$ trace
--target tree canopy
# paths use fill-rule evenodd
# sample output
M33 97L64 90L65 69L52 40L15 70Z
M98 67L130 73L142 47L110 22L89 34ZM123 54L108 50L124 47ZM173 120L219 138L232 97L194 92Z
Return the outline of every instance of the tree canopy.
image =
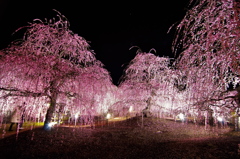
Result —
M103 64L95 58L93 51L89 49L89 45L84 38L81 37L69 30L69 23L65 17L58 12L58 19L54 19L44 22L38 19L34 20L35 21L28 26L22 27L27 29L22 40L13 42L8 48L1 50L0 67L0 82L1 98L6 99L13 96L20 97L32 97L31 100L36 100L36 97L46 97L48 98L43 98L45 103L49 103L49 108L47 108L47 113L45 123L45 129L50 122L50 121L58 103L63 103L66 107L73 103L75 108L80 107L87 107L87 109L92 109L91 105L82 104L87 100L86 94L83 99L81 95L85 87L89 88L89 82L96 82L91 84L96 86L95 93L91 92L93 99L98 91L103 97L113 86L110 75L107 70L103 68ZM75 98L75 103L67 101ZM92 115L97 112L96 111L92 111ZM88 90L84 93L89 95ZM80 100L81 100L81 106L78 101Z
M213 109L218 109L215 107L221 107L234 108L239 107L239 92L237 88L239 85L240 66L239 62L240 58L240 47L239 10L239 2L232 0L221 0L217 1L213 0L204 0L200 1L190 1L190 8L183 19L177 27L177 32L175 40L173 43L173 49L177 52L181 52L175 64L177 68L185 72L186 76L187 89L191 94L189 100L192 106L202 110ZM235 92L229 93L231 86Z
M44 20L36 19L27 26L19 29L27 29L22 39L11 43L6 49L0 50L0 107L2 114L19 104L24 105L28 112L29 116L34 115L39 118L40 114L45 114L45 129L50 123L54 112L59 111L69 112L73 115L97 115L106 113L110 111L121 111L123 115L133 110L139 113L144 109L148 109L155 113L164 113L174 115L181 113L193 115L198 115L202 112L214 112L216 117L240 108L240 89L239 85L240 77L240 16L239 2L232 0L190 0L189 9L181 22L177 25L176 36L173 42L173 50L177 56L173 64L170 58L156 56L151 49L148 53L138 50L136 55L125 69L119 86L113 86L109 73L101 62L97 60L87 41L82 37L72 32L68 20L58 12L56 19Z

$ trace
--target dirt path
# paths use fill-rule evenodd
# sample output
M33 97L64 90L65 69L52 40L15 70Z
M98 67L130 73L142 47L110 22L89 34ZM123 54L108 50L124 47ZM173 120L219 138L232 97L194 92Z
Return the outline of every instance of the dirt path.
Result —
M0 150L1 158L68 158L112 158L120 159L125 158L167 158L195 158L199 159L216 158L240 158L238 154L238 145L240 142L239 132L229 132L225 129L216 129L209 131L203 131L202 127L189 124L183 124L165 120L145 119L143 125L138 117L133 119L114 123L113 122L103 126L95 127L95 129L78 127L79 128L67 127L55 127L51 132L46 132L39 128L20 133L16 139L15 135L0 140Z

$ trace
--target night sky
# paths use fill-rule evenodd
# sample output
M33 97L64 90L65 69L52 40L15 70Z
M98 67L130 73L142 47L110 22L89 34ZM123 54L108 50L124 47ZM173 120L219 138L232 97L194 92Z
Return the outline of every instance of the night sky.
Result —
M153 2L143 1L139 1L132 4L129 0L127 4L122 1L113 1L112 3L93 1L71 1L73 0L58 1L54 2L50 0L48 1L21 1L19 0L15 2L4 0L0 0L0 19L1 23L0 28L0 49L6 48L11 41L22 37L23 31L13 35L11 34L20 27L37 18L42 19L46 18L49 19L55 17L57 13L53 11L54 8L67 17L70 22L70 29L75 33L83 37L90 42L91 48L96 54L97 59L103 63L112 76L114 84L117 84L124 69L131 59L133 59L136 54L136 49L128 50L132 46L136 46L141 47L142 51L147 52L152 48L156 49L157 55L164 56L173 57L171 49L171 45L174 35L174 30L167 34L167 32L171 25L178 22L184 17L189 0L157 1Z

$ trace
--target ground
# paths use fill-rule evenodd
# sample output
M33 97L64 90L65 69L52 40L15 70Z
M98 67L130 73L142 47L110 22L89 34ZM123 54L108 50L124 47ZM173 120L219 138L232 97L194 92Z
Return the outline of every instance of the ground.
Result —
M163 119L145 118L137 117L122 121L114 121L93 127L65 126L55 126L50 132L43 131L41 127L32 129L15 134L7 135L4 138L0 139L0 151L1 159L8 158L45 158L53 159L60 158L64 159L81 158L88 158L121 159L125 158L129 159L136 158L164 158L168 159L173 158L190 158L203 159L214 158L219 159L240 158L238 152L240 141L240 133L232 131L232 128L210 127L206 130L204 126L197 125L189 123L183 123Z

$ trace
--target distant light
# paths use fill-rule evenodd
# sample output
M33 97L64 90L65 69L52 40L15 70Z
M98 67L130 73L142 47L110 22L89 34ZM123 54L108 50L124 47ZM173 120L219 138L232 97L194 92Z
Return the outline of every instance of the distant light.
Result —
M133 107L131 106L130 105L129 112L132 112L133 111Z
M181 120L184 120L185 116L184 118L184 114L181 113L178 115Z
M75 119L79 118L78 117L78 113L76 114L75 115Z
M221 117L217 117L217 120L221 122L223 121L223 118Z
M108 113L106 117L108 119L110 119L111 115L111 114Z

